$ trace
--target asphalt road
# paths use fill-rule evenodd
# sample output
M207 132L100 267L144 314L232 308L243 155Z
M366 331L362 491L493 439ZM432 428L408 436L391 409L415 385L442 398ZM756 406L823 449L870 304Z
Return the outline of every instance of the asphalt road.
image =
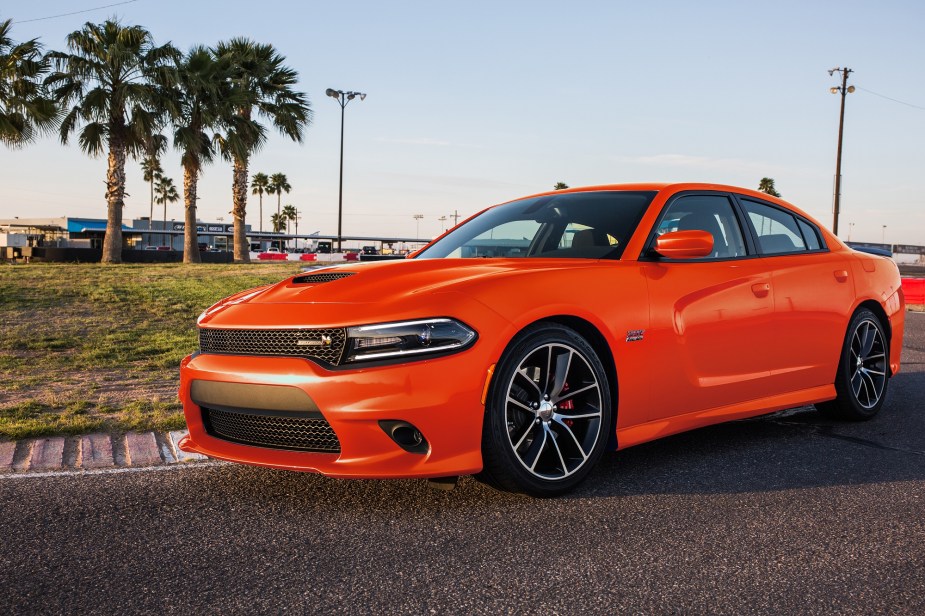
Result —
M875 420L860 424L831 423L808 409L700 430L609 455L582 488L564 499L539 500L499 493L466 477L453 492L438 492L421 481L338 481L317 476L228 465L89 476L0 479L0 613L453 613L681 613L856 613L925 614L925 314L909 314L903 372L893 379L887 405Z

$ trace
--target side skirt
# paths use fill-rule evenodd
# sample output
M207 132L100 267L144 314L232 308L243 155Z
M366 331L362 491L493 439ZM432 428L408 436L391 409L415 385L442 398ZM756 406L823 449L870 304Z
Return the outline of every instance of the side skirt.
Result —
M616 434L620 449L643 443L674 434L728 421L762 415L786 409L834 399L837 395L833 384L757 399L742 403L709 409L635 425L617 430Z

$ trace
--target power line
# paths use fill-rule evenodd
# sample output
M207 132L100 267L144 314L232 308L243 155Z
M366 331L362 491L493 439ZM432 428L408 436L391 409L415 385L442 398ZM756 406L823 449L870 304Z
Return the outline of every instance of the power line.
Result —
M19 24L54 19L62 17L75 15L113 7L137 2L139 0L127 0L125 1L93 8L51 16L15 21Z
M860 86L856 86L857 89L894 102L910 107L921 110L925 110L925 107L920 106L909 103L884 95L878 93Z

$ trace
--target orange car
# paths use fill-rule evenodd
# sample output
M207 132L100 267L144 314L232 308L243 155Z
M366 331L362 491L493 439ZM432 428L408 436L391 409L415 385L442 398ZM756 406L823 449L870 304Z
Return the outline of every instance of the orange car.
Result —
M245 291L219 302L199 316L200 349L182 362L180 392L189 429L182 449L241 463L359 478L450 477L473 473L501 488L539 495L561 494L582 480L606 449L620 449L681 431L811 403L827 414L857 420L872 417L883 405L889 378L899 370L905 304L896 265L889 259L853 251L798 208L756 191L709 184L637 184L590 187L546 193L492 207L461 224L406 260L350 264L303 273L273 285Z

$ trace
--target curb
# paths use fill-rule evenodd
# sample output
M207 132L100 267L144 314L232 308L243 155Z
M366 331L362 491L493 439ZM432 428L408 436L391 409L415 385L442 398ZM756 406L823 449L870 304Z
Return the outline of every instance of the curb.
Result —
M0 474L12 474L30 472L82 471L119 468L137 468L198 462L209 460L205 456L180 450L176 445L187 433L181 430L167 433L150 432L118 434L96 433L87 435L64 437L50 437L0 442Z

